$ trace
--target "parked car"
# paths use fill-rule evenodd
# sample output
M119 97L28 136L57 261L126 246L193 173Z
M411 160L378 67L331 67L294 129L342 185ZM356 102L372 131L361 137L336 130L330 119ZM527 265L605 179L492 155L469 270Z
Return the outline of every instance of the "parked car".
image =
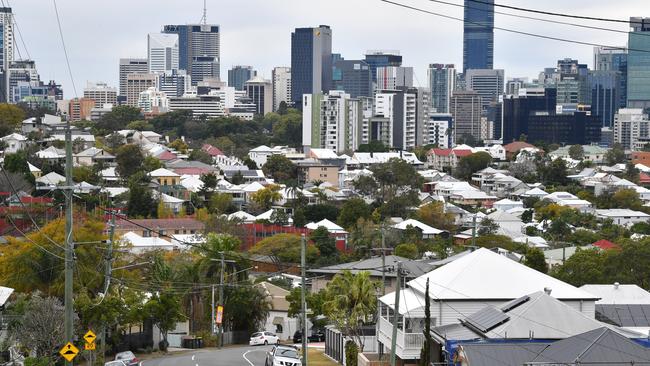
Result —
M139 366L142 364L141 363L133 353L134 352L128 351L123 351L125 352L120 352L116 354L115 359L117 361L123 361L126 366Z
M273 349L267 353L266 361L265 362L265 366L300 366L302 362L300 357L296 348L290 346L278 345L280 346L273 347Z
M325 334L320 330L318 330L314 332L307 338L308 342L324 342L325 340ZM296 343L301 343L302 341L302 332L300 331L296 331L293 336L293 342Z
M252 334L250 338L249 345L253 346L254 345L260 345L279 344L279 338L276 334L269 332L263 331L265 332L259 332Z
M116 360L118 361L110 361L105 363L104 366L127 366L127 365L124 361L120 360Z

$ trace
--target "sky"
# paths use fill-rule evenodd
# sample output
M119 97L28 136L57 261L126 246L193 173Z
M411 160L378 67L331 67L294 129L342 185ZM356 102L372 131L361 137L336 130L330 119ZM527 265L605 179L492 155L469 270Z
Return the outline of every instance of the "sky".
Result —
M429 63L453 63L462 68L462 22L420 13L375 0L207 0L207 22L221 25L221 78L227 80L227 70L234 65L251 65L263 76L270 79L273 66L290 66L290 35L294 28L330 24L333 34L333 52L340 53L347 59L360 59L367 50L400 50L404 66L414 66L416 86L426 86L426 68ZM58 0L57 3L77 93L82 94L87 81L103 81L117 87L119 59L125 57L146 57L146 35L159 32L164 24L198 23L202 16L203 0ZM62 84L66 98L74 97L71 79L67 71L52 0L4 0L12 7L26 46L18 41L23 59L28 53L35 61L43 81L53 79ZM570 57L593 66L593 47L539 39L495 30L495 68L505 69L506 78L515 77L535 78L543 68L555 66L558 59ZM568 14L623 19L633 16L650 16L647 0L497 0L497 3ZM585 29L496 14L495 26L515 29L527 32L614 46L625 46L627 39L626 34ZM462 18L462 9L425 0L394 0L405 4ZM582 21L562 17L561 20L627 31L626 24ZM461 5L462 0L446 0ZM507 9L497 9L504 12L515 12Z

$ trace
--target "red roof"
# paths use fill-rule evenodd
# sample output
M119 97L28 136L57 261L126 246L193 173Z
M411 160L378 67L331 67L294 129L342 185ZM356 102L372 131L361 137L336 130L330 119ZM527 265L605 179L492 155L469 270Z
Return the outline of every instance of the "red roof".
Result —
M472 154L472 151L470 150L453 150L454 155L455 155L458 157L463 157L468 156Z
M504 146L505 151L510 153L517 152L523 148L528 148L535 147L535 146L529 143L521 141L515 141L513 142L508 144Z
M647 173L640 172L639 175L639 182L642 184L650 184L650 175L646 174Z
M204 144L201 149L201 150L214 157L215 156L221 156L225 154L219 149L209 144Z
M437 156L448 156L451 154L452 150L450 149L445 149L435 148L431 150L430 153Z
M166 161L173 160L178 158L177 155L168 151L163 151L162 153L155 157L158 159L162 161Z
M603 250L618 249L619 247L618 245L607 240L603 239L602 239L598 241L591 245L599 248Z
M53 202L53 198L43 197L22 196L21 195L20 200L20 201L25 204L49 204Z

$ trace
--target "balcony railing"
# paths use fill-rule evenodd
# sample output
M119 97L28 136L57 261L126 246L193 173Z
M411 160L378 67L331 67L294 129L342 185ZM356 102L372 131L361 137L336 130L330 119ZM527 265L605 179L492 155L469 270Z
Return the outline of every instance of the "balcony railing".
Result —
M397 335L396 342L398 350L400 349L406 352L410 352L415 351L419 352L422 347L424 343L424 334L420 332L421 333L406 333L401 329L397 329ZM392 336L392 326L391 322L380 316L379 321L379 331L389 338L393 337Z

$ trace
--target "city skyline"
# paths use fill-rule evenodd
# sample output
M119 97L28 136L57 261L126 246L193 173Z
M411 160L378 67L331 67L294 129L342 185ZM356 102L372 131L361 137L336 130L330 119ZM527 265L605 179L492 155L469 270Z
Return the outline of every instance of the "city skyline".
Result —
M250 64L265 78L270 79L272 67L291 65L291 33L295 28L329 24L332 28L332 52L341 54L347 59L361 59L367 50L378 49L399 50L404 59L403 65L414 67L414 86L427 86L426 70L429 63L452 63L462 66L462 23L412 11L377 1L361 1L350 4L336 1L326 4L294 4L287 0L270 3L253 0L226 4L208 1L208 23L219 24L222 30L221 72L223 79L231 65ZM102 81L117 87L119 57L146 57L148 33L160 32L165 24L197 23L202 13L202 1L155 4L156 12L151 12L153 2L148 0L115 7L124 1L107 4L89 4L78 1L60 2L59 8L78 95L87 81ZM503 33L495 30L494 68L506 69L506 77L535 77L544 68L565 57L575 58L592 66L593 48ZM34 0L11 3L29 52L44 80L54 79L62 84L67 97L74 97L59 40L55 37L56 23L52 8ZM625 34L588 30L508 17L496 14L495 25L613 46L625 45L627 38ZM638 1L625 1L615 4L583 6L587 1L575 1L570 5L553 0L543 6L561 12L626 19L631 16L639 16ZM463 9L435 4L425 1L403 1L403 3L462 18ZM128 27L110 27L109 22L116 17L132 24ZM523 1L510 1L510 5L531 6ZM607 27L626 30L625 26L608 23ZM396 23L402 27L384 27L385 22ZM152 13L144 17L136 15L147 11ZM422 47L431 42L436 47ZM98 18L87 14L104 14Z

